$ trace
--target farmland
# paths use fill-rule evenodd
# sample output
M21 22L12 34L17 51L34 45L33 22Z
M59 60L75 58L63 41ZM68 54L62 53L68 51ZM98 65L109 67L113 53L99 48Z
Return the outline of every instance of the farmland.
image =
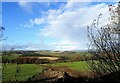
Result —
M62 68L58 70L60 70L64 69L64 72L67 72L69 69L71 73L73 71L80 72L84 72L89 71L89 69L87 65L86 61L84 61L86 57L85 55L86 53L80 52L59 52L43 51L31 52L27 52L25 51L21 53L20 51L15 51L10 54L11 55L5 55L8 54L3 52L3 58L2 56L3 62L3 72L2 76L3 82L6 81L27 81L37 75L41 73L46 69L49 70L50 68L48 67L55 68L53 67L57 68L61 67ZM91 54L88 53L87 52L87 56Z
M95 74L95 77L93 77L93 73L95 73L90 69L88 62L91 62L92 58L92 54L87 52L79 52L65 51L61 52L47 51L14 51L9 54L9 52L3 52L2 61L2 79L3 83L6 82L33 82L33 81L38 83L39 82L48 83L53 81L54 80L64 79L65 75L67 76L66 80L69 78L74 83L75 78L77 80L78 80L82 78L82 82L83 81L86 83L87 83L88 79L89 81L94 80L92 79L96 77L99 75ZM96 62L98 61L93 60Z

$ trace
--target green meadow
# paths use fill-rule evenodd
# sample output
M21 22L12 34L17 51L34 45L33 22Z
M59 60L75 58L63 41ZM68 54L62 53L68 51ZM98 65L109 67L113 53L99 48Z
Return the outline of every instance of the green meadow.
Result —
M5 64L7 65L3 65L3 75L2 73L3 77L2 75L3 81L10 81L8 80L13 81L25 81L34 76L42 71L42 67L38 66L40 65L32 64L19 64L18 68L19 66L19 72L20 73L16 74L17 70L16 72L17 66L16 64Z
M65 62L59 63L51 64L51 66L65 66L71 69L78 71L89 71L90 70L88 66L86 61L80 61L76 62Z
M48 66L55 67L62 67L62 68L66 67L72 70L77 71L81 71L83 72L90 71L90 68L89 70L88 65L86 61L84 60L87 58L85 57L90 55L89 53L81 52L53 52L43 51L40 51L36 52L27 52L23 54L19 54L14 52L9 55L5 56L2 57L3 62L2 65L2 81L29 81L27 80L37 75L43 71L44 69L45 68ZM37 57L58 57L59 59L60 60L55 61L45 60L47 59L40 60L39 58L37 59L33 59ZM25 63L22 63L22 62L17 65L16 63L17 59L21 58L21 57L24 59L20 59L24 62L25 60ZM37 62L41 61L42 62L46 61L47 62L43 63L34 63L31 61ZM43 65L43 64L48 65L46 66L46 67L44 66ZM33 58L30 58L31 57Z

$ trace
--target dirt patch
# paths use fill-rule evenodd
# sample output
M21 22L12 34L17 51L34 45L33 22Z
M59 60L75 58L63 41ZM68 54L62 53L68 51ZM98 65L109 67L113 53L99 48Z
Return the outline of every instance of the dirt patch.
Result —
M93 72L89 71L83 71L79 72L81 71L76 71L67 67L68 66L58 66L54 67L56 66L52 67L54 66L42 65L46 67L47 67L47 68L52 70L55 71L59 71L68 73L69 75L76 78L81 77L93 78Z
M60 58L56 57L38 57L39 59L43 59L54 60L58 60Z
M65 79L69 79L69 80L71 79L72 81L73 77L70 76L68 73L65 72L62 72L62 71L56 71L52 69L48 69L42 72L43 72L30 79L29 79L29 81L36 81L36 82L40 82L40 83L54 83L55 82L55 83L59 83L59 82L56 82L57 81L60 80L60 81L64 81ZM61 83L61 82L60 83Z
M43 57L20 57L23 58L28 58L35 59L33 58L43 59L54 60L58 60L60 58L56 57L45 57L41 56Z
M92 76L90 72L80 72L67 68L69 67L64 66L54 67L46 65L42 65L47 68L45 69L44 69L42 73L40 73L34 77L29 80L31 81L35 81L39 82L43 83L41 82L46 83L64 83L62 82L66 80L68 81L64 82L65 83L69 81L69 83L72 83L70 82L75 83L80 83L75 81L87 81L88 78L92 78L90 77ZM58 82L59 81L61 82Z

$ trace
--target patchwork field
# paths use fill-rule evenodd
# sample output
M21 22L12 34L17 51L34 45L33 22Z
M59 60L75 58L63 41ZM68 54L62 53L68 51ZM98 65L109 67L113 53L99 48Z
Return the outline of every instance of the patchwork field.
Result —
M74 83L75 83L75 80L79 80L78 81L77 83L78 83L82 80L83 83L87 83L89 79L89 82L94 81L96 81L96 77L99 82L99 75L91 70L90 68L90 64L88 64L88 61L92 62L94 60L95 63L97 68L97 65L102 64L95 59L92 60L92 54L87 52L71 52L66 51L62 52L40 51L15 51L9 54L9 52L3 52L2 58L2 66L0 66L0 69L2 69L2 79L3 83L15 82L21 82L26 81L26 83L30 83L28 82L33 81L36 83L38 83L42 81L44 83L48 83L56 80L59 81L59 80L63 81L63 79L69 80L68 79ZM108 66L106 65L103 66L108 69ZM104 77L100 79L103 79L104 81ZM108 77L110 76L109 74ZM93 75L94 73L94 77ZM60 81L59 83L61 83Z
M30 52L22 51L23 52L19 51L14 51L14 52L9 54L9 52L5 52L5 54L3 51L3 55L5 56L2 57L3 63L3 75L2 73L3 77L3 81L25 81L33 77L34 75L35 77L38 73L42 73L45 68L48 69L50 68L47 66L55 67L59 69L59 70L64 69L66 73L67 69L68 69L75 71L89 71L89 69L87 65L86 61L81 61L79 60L84 60L84 57L82 57L86 54L87 56L91 54L87 53L81 52L57 52L41 51L33 52L35 51ZM42 65L47 65L46 67ZM17 66L16 63L19 63Z

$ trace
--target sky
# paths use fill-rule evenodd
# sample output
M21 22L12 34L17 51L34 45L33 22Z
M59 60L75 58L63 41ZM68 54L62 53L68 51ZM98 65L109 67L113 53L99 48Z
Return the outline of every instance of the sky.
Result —
M3 41L3 49L9 49L13 48L17 50L64 50L62 51L69 50L87 50L89 42L88 38L87 37L87 26L90 26L93 20L98 17L101 12L103 14L101 23L102 25L106 23L108 21L106 21L109 15L108 6L108 4L113 4L113 2L74 2L70 0L69 1L63 2L56 2L58 1L52 2L24 2L26 1L20 2L2 2L2 26L5 26L4 37L7 38L7 39Z

